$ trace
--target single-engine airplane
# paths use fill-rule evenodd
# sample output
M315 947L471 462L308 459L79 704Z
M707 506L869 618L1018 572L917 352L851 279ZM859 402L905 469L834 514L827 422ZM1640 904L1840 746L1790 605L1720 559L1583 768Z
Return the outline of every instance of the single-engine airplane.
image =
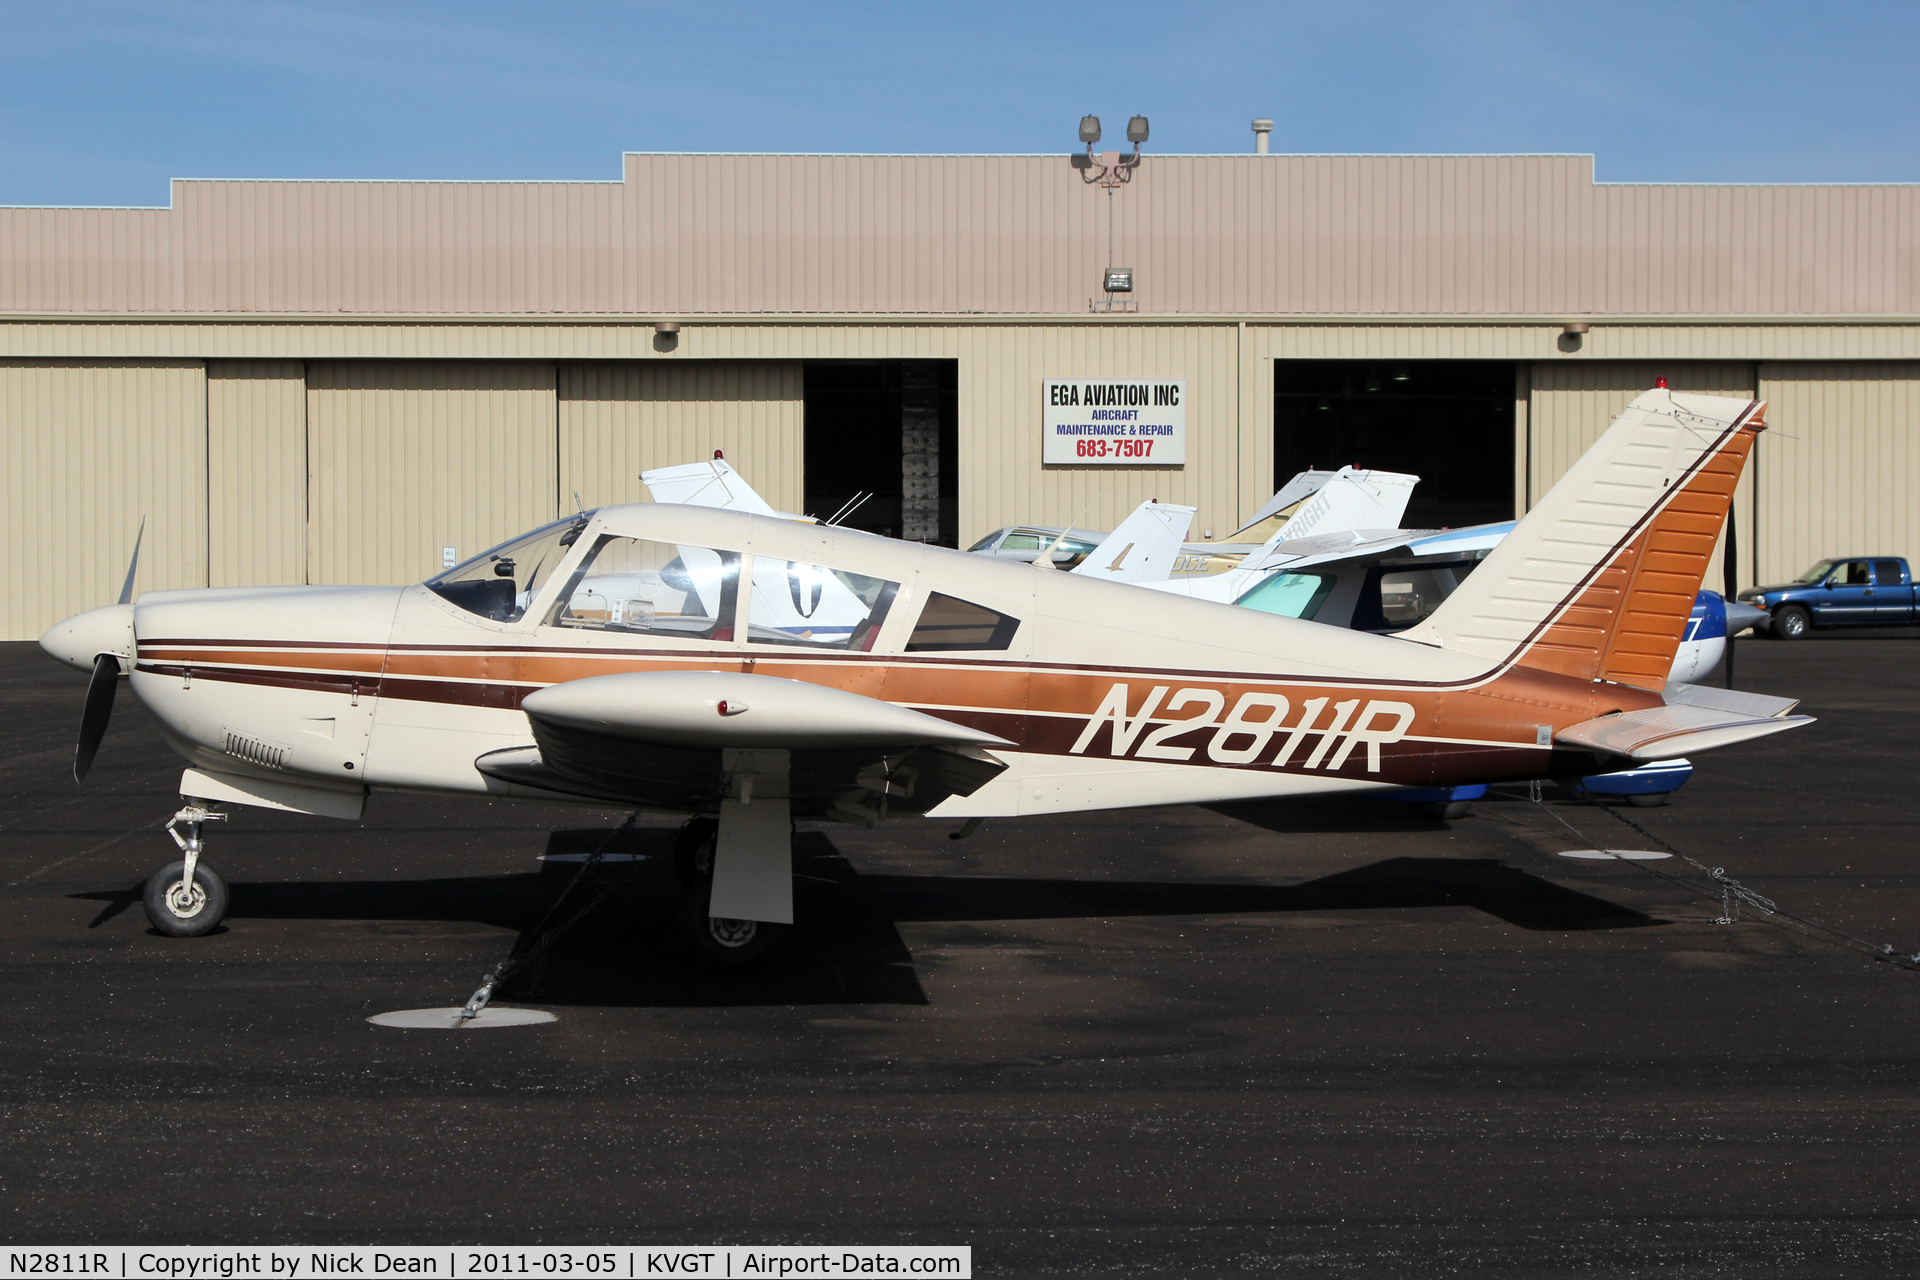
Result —
M204 826L223 802L358 819L370 789L684 812L674 858L688 885L682 913L701 952L718 963L752 958L792 919L791 822L796 816L870 823L901 813L960 819L1585 775L1700 751L1805 724L1791 700L1668 684L1668 670L1762 416L1762 403L1657 391L1643 393L1431 617L1392 637L1164 595L1146 610L1138 587L766 515L673 504L620 505L558 520L413 587L290 587L152 592L57 623L40 642L54 657L92 673L74 771L81 777L99 744L122 673L187 764L171 832L184 854L148 881L146 911L163 934L206 934L225 912L226 887L202 856Z

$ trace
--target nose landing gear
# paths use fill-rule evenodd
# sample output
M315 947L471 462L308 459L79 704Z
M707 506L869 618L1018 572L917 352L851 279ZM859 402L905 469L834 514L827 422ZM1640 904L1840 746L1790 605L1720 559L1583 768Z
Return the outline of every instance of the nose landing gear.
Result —
M204 936L218 926L226 913L230 897L225 882L211 866L201 863L203 823L226 820L229 815L190 803L175 814L166 829L183 853L183 859L168 864L154 873L145 886L143 901L147 917L157 932L174 937Z

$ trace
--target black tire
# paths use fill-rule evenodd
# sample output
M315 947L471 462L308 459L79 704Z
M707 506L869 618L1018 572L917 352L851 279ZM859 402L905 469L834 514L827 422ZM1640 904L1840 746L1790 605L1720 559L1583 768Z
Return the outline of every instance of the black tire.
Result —
M776 923L717 919L709 915L710 885L702 884L688 890L682 897L679 912L679 924L682 935L697 959L708 967L718 969L738 969L755 963L783 942L790 931L790 926Z
M197 863L193 880L193 903L188 911L173 897L184 872L184 860L177 860L156 871L146 884L143 896L145 914L156 931L170 937L190 937L203 936L218 927L228 910L229 894L226 884L217 872L204 862Z
M1469 800L1451 800L1449 801L1421 802L1415 805L1416 810L1424 816L1436 820L1458 819L1465 816L1471 811L1473 802Z
M1784 641L1793 641L1803 639L1810 629L1810 616L1805 608L1794 605L1785 605L1773 612L1770 623L1770 634L1772 638Z
M690 888L708 883L711 879L717 839L718 824L716 818L696 817L688 820L675 836L672 848L672 863L675 874L683 885Z
M1670 793L1664 792L1640 793L1631 794L1625 797L1630 805L1636 807L1658 807L1663 806L1667 803Z

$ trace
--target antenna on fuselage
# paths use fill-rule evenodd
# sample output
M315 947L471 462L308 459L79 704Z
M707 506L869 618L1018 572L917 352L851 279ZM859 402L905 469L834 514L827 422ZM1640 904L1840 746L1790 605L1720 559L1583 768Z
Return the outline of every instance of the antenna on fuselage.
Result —
M870 492L859 492L839 509L834 515L822 523L828 526L838 525L841 521L849 516L874 495Z
M1047 547L1042 552L1033 563L1036 568L1051 571L1057 569L1052 558L1077 524L1105 494L1102 489L1083 509L1060 535Z

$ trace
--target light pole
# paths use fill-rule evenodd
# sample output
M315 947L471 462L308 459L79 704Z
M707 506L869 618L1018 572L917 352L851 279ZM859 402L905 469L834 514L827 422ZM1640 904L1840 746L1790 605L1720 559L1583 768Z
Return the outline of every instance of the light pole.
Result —
M1092 310L1115 310L1114 293L1131 293L1133 289L1132 269L1114 266L1114 193L1118 187L1130 181L1141 161L1140 146L1149 138L1149 121L1144 115L1135 115L1129 120L1126 135L1132 146L1132 153L1124 156L1117 152L1104 153L1096 160L1093 148L1103 136L1098 116L1085 115L1080 122L1079 138L1086 148L1084 154L1074 154L1071 160L1085 184L1105 187L1108 197L1108 261L1103 277L1104 302L1090 303Z

